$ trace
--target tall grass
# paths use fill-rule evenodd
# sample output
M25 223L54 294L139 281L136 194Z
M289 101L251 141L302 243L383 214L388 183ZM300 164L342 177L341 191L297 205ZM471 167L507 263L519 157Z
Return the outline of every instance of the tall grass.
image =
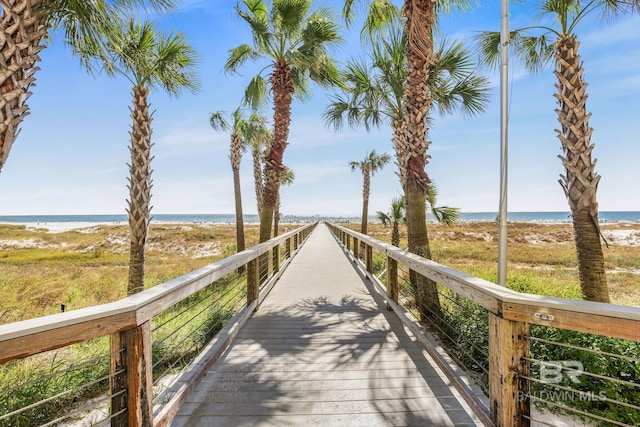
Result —
M521 292L581 300L581 295L572 225L563 224L509 223L508 232L508 265L507 286L512 289ZM497 225L492 223L460 223L451 227L435 224L428 224L428 230L433 260L458 270L495 283L497 279ZM616 304L640 306L640 246L626 246L611 240L608 247L604 246L605 263L612 302ZM369 226L369 234L373 237L390 243L391 229L374 223ZM602 226L603 230L622 230L640 233L640 224L607 224ZM400 247L407 248L406 230L402 229ZM351 228L358 231L356 226L349 224Z
M112 226L98 227L91 233L75 231L57 234L28 230L22 226L0 226L0 324L60 312L62 303L69 310L114 301L125 297L128 259L125 227ZM75 409L83 409L89 399L101 396L105 402L109 388L109 337L98 339L19 360L0 366L0 427L41 425L66 416ZM246 277L233 273L180 302L154 318L152 322L152 354L154 389L159 394L166 386L166 380L186 366L246 301ZM147 254L145 287L152 287L235 253L235 229L227 226L183 225L152 225ZM258 228L250 225L247 230L248 247L258 242ZM8 418L1 417L21 408L28 408ZM108 417L108 411L106 403L101 417ZM43 406L35 404L49 398Z

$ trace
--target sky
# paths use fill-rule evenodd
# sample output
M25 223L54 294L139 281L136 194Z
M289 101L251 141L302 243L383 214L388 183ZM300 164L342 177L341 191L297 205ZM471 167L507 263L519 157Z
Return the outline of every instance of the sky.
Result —
M126 79L87 74L65 46L60 35L55 33L48 48L44 50L29 104L31 109L0 176L0 215L125 214L129 153L131 85ZM201 84L199 93L171 97L159 90L152 91L149 98L153 111L152 214L229 214L234 212L232 177L228 156L229 134L211 129L208 116L215 111L233 112L239 105L248 80L267 63L261 62L241 68L238 76L222 71L229 49L251 40L247 25L236 16L233 1L183 0L180 8L169 15L151 17L164 32L182 31L199 53L198 72ZM586 107L592 114L594 157L598 159L595 171L602 176L598 193L600 211L640 211L640 193L636 187L640 179L640 134L634 126L640 107L640 17L625 16L604 23L594 16L577 27L589 96ZM295 172L295 183L281 190L283 215L360 215L362 199L362 175L349 169L348 162L362 160L369 151L393 153L390 129L385 127L368 133L362 128L335 130L321 120L330 92L314 86L312 97L305 102L294 101L289 142L283 162ZM510 83L508 211L569 211L558 179L564 168L557 156L562 152L554 130L558 129L553 71L550 67L536 75L527 74L517 63L510 62ZM494 212L498 211L500 140L499 74L483 69L492 83L491 101L484 115L472 119L457 115L436 118L429 132L431 158L426 170L439 191L438 204L457 207L463 212ZM440 17L440 35L470 43L477 31L500 29L500 2L491 0L471 12ZM402 194L394 163L373 176L369 212L388 211L392 199ZM256 213L250 154L243 157L241 173L244 213ZM342 64L352 56L364 56L357 27L344 30L345 44L334 54ZM530 26L535 14L527 3L510 6L510 28ZM335 7L338 18L341 1L331 0L319 4Z

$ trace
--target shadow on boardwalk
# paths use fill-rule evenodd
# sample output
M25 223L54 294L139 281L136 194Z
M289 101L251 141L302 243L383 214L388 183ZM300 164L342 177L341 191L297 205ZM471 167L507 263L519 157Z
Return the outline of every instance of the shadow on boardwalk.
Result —
M383 298L373 290L371 284L360 277L331 238L332 244L341 258L324 259L337 276L313 275L318 283L311 283L294 272L281 280L258 311L241 330L228 351L211 369L187 401L174 421L173 426L314 426L368 426L407 425L423 426L482 425L443 376L425 351L413 340L393 313L387 311ZM307 266L299 271L312 275ZM309 255L318 256L316 252L309 250Z

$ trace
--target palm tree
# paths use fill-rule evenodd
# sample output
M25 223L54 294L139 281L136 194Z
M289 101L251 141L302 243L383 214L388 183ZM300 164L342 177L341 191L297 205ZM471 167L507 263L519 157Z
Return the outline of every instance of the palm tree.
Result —
M430 259L431 255L426 228L426 199L430 184L424 189L419 185L419 177L423 175L426 157L418 168L415 154L416 142L408 145L406 141L414 141L407 132L406 83L407 68L404 47L406 43L405 33L396 25L390 25L384 37L372 39L370 63L352 60L347 65L343 78L346 88L343 93L332 97L330 105L325 111L324 119L338 130L347 122L351 126L362 124L367 129L389 123L393 132L393 141L400 178L405 195L409 251ZM461 109L464 114L472 116L482 112L488 100L489 81L475 73L475 65L468 50L460 43L453 43L443 40L435 53L428 72L428 86L441 116ZM420 292L418 299L429 313L440 313L436 284L419 275L411 274ZM416 169L422 168L423 174L416 177ZM420 199L415 200L416 194L421 194ZM428 117L420 119L427 123ZM426 151L421 152L426 156Z
M349 162L352 171L360 170L363 176L363 201L361 227L361 233L367 234L368 222L368 209L370 193L371 178L376 172L384 167L390 161L390 157L387 153L378 154L373 150L365 155L365 157L361 162L353 161Z
M98 44L106 24L115 19L125 11L131 11L134 6L149 6L161 11L173 6L173 0L106 0L84 1L58 0L0 0L0 31L2 67L0 74L0 172L6 162L11 148L19 132L20 125L29 112L27 101L35 84L35 75L39 69L40 53L45 47L51 30L60 30L71 45L90 44Z
M90 62L96 62L109 76L122 75L132 83L133 106L131 109L132 125L130 133L130 147L131 158L129 184L128 216L130 239L130 261L127 291L129 296L144 289L145 244L150 221L150 205L152 181L150 164L152 159L151 150L152 119L148 99L149 89L158 87L166 91L171 95L178 95L184 88L195 92L198 86L193 70L196 60L196 54L181 33L165 35L157 32L150 22L138 23L131 20L125 28L115 25L110 28L107 45L103 49L79 50L79 52L91 67Z
M266 79L260 74L252 79L245 93L245 101L256 108L265 102L268 84L273 95L274 111L274 127L273 138L265 157L265 181L263 189L263 203L260 221L260 243L270 238L273 218L281 176L284 172L283 157L288 141L289 127L291 119L291 106L294 95L303 98L309 93L309 79L323 86L339 85L339 73L332 58L327 52L341 41L337 26L331 19L331 15L328 9L320 9L310 14L311 0L272 0L270 11L265 0L242 0L243 8L236 6L238 15L251 26L253 37L253 46L244 44L232 49L224 69L231 72L236 72L240 66L248 60L267 59L268 63L263 70L270 70L270 76Z
M264 117L256 113L252 113L248 118L244 118L241 108L237 108L232 114L232 125L227 121L221 111L211 114L210 119L210 123L213 129L220 131L231 131L230 152L229 156L233 175L235 204L237 253L245 250L245 241L240 179L240 166L242 154L252 142L258 139L259 133L265 129L265 121Z
M273 233L274 237L279 236L279 222L281 218L280 207L281 209L281 203L280 194L278 194L276 205L276 208L274 212L274 228ZM282 175L280 184L288 186L292 184L295 179L295 175L291 169L287 168L285 173Z
M433 88L437 83L431 76L438 59L433 40L433 34L439 12L450 12L453 8L468 9L470 4L467 0L422 1L405 0L401 11L406 39L404 50L406 69L404 80L402 113L403 121L402 138L395 142L401 145L396 147L397 158L403 188L407 203L407 220L409 249L412 253L431 258L426 222L425 197L430 181L424 169L430 156L426 153L430 144L427 135L430 114L435 96ZM365 39L371 38L376 32L394 25L397 21L398 13L396 6L389 0L367 0L369 10L362 33ZM352 21L355 0L345 0L343 14L348 24Z
M597 1L583 2L576 0L546 0L540 6L543 15L554 17L555 26L533 26L513 31L509 37L517 57L530 72L538 72L548 64L554 62L554 74L557 79L555 97L560 105L556 110L561 129L556 131L562 147L560 158L565 169L559 181L567 198L572 216L581 287L583 298L590 301L609 302L609 297L598 217L597 188L601 177L595 171L596 159L591 157L594 146L591 142L593 129L589 123L590 115L586 110L587 84L583 78L583 63L578 53L579 43L576 28L585 17L593 13L600 13L604 18L628 11L640 12L640 1ZM499 57L499 36L494 33L485 33L480 36L481 53L485 61L492 65L496 65Z
M377 211L377 216L384 226L392 225L391 245L400 247L400 239L399 224L406 222L405 205L404 197L400 197L392 199L391 209L388 214L381 211Z
M381 211L377 211L377 216L384 226L393 225L391 244L395 246L399 247L399 223L406 223L406 205L404 196L392 200L391 210L388 214ZM459 208L444 206L436 206L437 191L434 185L430 184L426 199L426 203L429 207L431 213L439 223L449 226L453 225L459 220L460 216Z

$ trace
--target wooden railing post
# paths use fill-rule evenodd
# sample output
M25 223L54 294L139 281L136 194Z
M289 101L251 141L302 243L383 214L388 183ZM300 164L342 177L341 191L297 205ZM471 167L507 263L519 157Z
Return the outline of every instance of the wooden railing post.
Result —
M287 238L285 242L285 256L288 260L291 256L291 238Z
M141 325L118 333L111 334L111 373L112 414L118 414L111 421L111 426L117 427L126 426L134 426L151 427L153 423L152 394L152 369L150 320Z
M279 272L280 268L280 246L278 243L273 249L273 272L275 273Z
M365 244L366 258L365 263L366 261L366 271L372 274L373 274L373 249L371 245L367 244Z
M351 248L351 239L350 235L349 235L345 233L345 240L347 251L350 252Z
M359 248L358 240L354 235L353 240L353 254L356 262L359 256L359 252L358 248Z
M489 387L490 409L491 418L497 427L524 426L531 425L528 417L530 413L529 384L522 376L529 376L529 347L527 337L529 333L529 327L527 323L508 320L499 317L493 313L489 313Z
M299 241L299 235L297 232L294 236L294 251L298 249Z
M259 296L259 257L257 257L249 262L247 268L247 306L249 306L253 301L258 300Z
M387 255L387 270L386 274L387 294L390 300L397 304L398 302L398 265L397 261L393 259ZM388 310L392 310L391 306L387 306Z

